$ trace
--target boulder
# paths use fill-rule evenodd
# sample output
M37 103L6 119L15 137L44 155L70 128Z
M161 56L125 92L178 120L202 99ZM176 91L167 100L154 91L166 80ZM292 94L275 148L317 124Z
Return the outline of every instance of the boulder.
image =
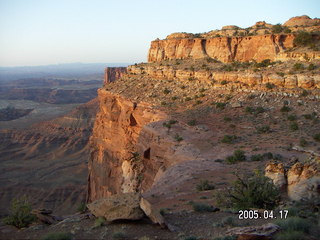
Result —
M227 231L226 234L228 236L237 236L237 240L265 240L270 239L271 236L281 228L277 225L270 223L260 226L238 227L233 228Z
M271 162L269 163L268 163L265 169L265 176L271 179L272 179L273 183L280 189L285 187L287 183L286 174L285 168L284 167L282 163L277 163Z
M146 199L142 197L140 201L140 206L141 208L148 217L150 218L152 222L158 224L163 227L165 226L165 222L163 217L160 213L159 210L154 208L150 202Z
M87 205L87 206L91 213L97 217L103 217L110 222L116 220L138 220L143 218L144 214L140 207L140 195L137 193L121 193L97 200Z

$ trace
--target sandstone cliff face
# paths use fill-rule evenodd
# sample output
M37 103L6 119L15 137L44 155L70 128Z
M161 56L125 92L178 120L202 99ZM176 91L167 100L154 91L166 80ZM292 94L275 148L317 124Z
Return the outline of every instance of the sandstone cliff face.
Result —
M105 68L104 80L104 84L106 84L112 82L113 82L118 79L124 74L127 72L126 69L126 67L109 67Z
M266 167L265 171L265 175L274 181L272 182L278 187L287 192L289 199L297 201L311 199L320 199L320 194L319 190L320 184L320 178L318 166L316 162L317 161L306 164L304 164L297 162L287 170L282 163L269 163Z
M97 116L91 139L92 150L89 165L88 188L88 201L90 202L99 198L112 195L116 193L127 192L132 192L136 191L141 180L138 175L141 171L136 164L140 157L136 153L136 146L142 127L150 123L164 118L164 115L152 109L149 105L141 103L137 104L118 95L113 94L102 89L98 91L100 106L100 110Z
M219 82L226 81L233 83L241 83L251 87L262 85L264 85L267 83L271 83L278 87L290 89L296 88L311 89L320 89L320 77L316 75L295 74L291 75L280 76L274 73L268 73L244 72L221 72L202 70L198 71L186 70L181 69L177 70L170 66L163 66L159 67L147 66L142 69L142 68L133 65L128 67L128 73L137 74L141 74L143 73L153 78L160 79L173 79L182 81L190 79L196 79L202 81L215 81Z
M196 59L208 57L216 59L223 62L241 61L242 62L254 60L259 62L265 59L269 59L273 60L276 59L277 55L285 50L285 49L293 47L294 34L284 34L282 35L264 35L240 37L226 37L204 38L182 38L159 40L152 41L149 51L148 60L150 62L159 62L168 59L185 59L189 58Z

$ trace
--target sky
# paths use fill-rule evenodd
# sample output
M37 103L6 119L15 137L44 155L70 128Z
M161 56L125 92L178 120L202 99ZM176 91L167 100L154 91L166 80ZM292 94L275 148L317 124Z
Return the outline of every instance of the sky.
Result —
M142 0L0 0L0 66L30 66L79 62L88 63L125 63L146 62L150 42L157 38L163 39L172 32L189 32L193 33L206 32L228 25L236 25L242 27L249 27L262 20L272 24L282 23L294 16L308 15L312 18L320 17L320 0L255 0L251 1L239 0Z

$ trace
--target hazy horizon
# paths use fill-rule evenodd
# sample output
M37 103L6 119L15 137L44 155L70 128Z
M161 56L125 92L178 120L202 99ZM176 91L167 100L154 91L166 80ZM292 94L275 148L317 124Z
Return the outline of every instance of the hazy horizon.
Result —
M193 33L206 32L228 25L236 25L240 27L249 27L262 20L272 24L283 23L293 16L307 15L312 18L319 17L320 2L316 0L294 1L285 0L281 1L274 0L266 1L241 1L231 0L222 2L205 0L194 1L188 0L171 0L155 1L139 0L135 1L123 0L116 1L88 0L51 1L41 0L0 0L0 67L33 66L74 63L78 62L89 63L125 63L146 62L148 51L151 41L157 38L163 39L172 32L189 32Z

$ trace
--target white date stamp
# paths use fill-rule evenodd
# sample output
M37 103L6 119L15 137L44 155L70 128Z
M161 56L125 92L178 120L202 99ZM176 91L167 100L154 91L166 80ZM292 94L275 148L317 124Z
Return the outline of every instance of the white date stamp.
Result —
M257 210L239 210L238 214L238 218L241 219L245 220L250 219L286 219L288 216L289 211L287 210L276 210L278 211L270 210L265 210L261 212L260 210L260 212Z

